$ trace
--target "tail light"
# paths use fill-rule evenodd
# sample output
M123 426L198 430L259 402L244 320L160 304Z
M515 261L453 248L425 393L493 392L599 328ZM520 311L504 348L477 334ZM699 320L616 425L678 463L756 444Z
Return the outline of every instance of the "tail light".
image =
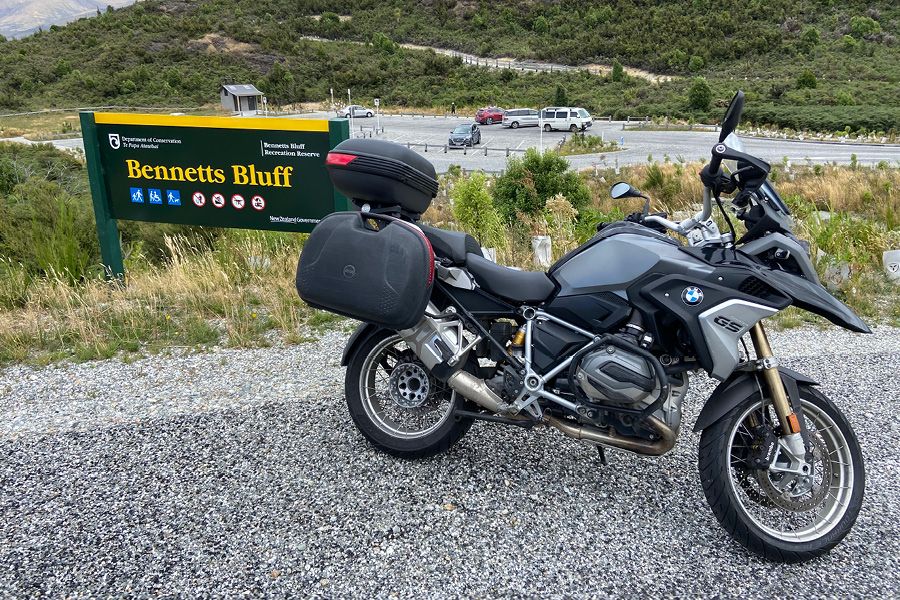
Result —
M346 166L358 158L357 155L334 152L328 152L326 159L325 164L331 166Z

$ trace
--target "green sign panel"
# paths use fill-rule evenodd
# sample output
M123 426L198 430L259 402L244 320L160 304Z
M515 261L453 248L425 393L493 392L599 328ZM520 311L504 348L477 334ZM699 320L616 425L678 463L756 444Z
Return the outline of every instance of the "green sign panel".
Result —
M206 226L308 232L328 213L349 208L347 200L333 189L324 165L328 151L350 135L347 120L321 120L179 116L112 113L82 113L82 129L103 258L110 275L122 275L121 256L115 220L122 219Z

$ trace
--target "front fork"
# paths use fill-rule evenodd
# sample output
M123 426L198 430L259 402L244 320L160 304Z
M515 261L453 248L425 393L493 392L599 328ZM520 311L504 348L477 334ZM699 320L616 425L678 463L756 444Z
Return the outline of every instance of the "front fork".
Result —
M750 330L751 337L757 357L757 364L765 382L783 432L782 441L787 450L797 459L805 462L804 458L806 453L798 416L794 411L788 398L787 393L778 368L778 361L774 356L765 331L761 322L757 322Z

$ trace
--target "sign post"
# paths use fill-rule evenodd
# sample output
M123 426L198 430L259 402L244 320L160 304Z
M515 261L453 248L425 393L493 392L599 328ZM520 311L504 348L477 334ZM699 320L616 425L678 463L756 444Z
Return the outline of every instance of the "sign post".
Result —
M376 135L380 130L380 113L381 115L380 106L380 98L374 98L374 104L376 115Z
M308 232L328 213L349 209L350 203L333 188L325 168L327 151L350 136L346 119L323 120L210 117L81 112L81 120L87 164L102 259L108 277L123 278L124 268L116 220L121 219L204 226Z

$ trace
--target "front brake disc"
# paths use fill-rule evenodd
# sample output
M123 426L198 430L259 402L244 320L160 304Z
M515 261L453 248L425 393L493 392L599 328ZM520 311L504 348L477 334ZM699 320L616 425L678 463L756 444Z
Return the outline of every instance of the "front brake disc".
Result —
M773 472L769 470L756 470L757 483L769 499L778 507L794 512L806 512L821 504L825 499L829 491L832 474L831 460L825 460L828 455L826 446L820 435L810 435L813 458L811 462L813 469L809 475L804 476L788 473ZM821 464L821 481L814 481L816 464ZM772 482L772 476L776 474L783 477L776 482Z

